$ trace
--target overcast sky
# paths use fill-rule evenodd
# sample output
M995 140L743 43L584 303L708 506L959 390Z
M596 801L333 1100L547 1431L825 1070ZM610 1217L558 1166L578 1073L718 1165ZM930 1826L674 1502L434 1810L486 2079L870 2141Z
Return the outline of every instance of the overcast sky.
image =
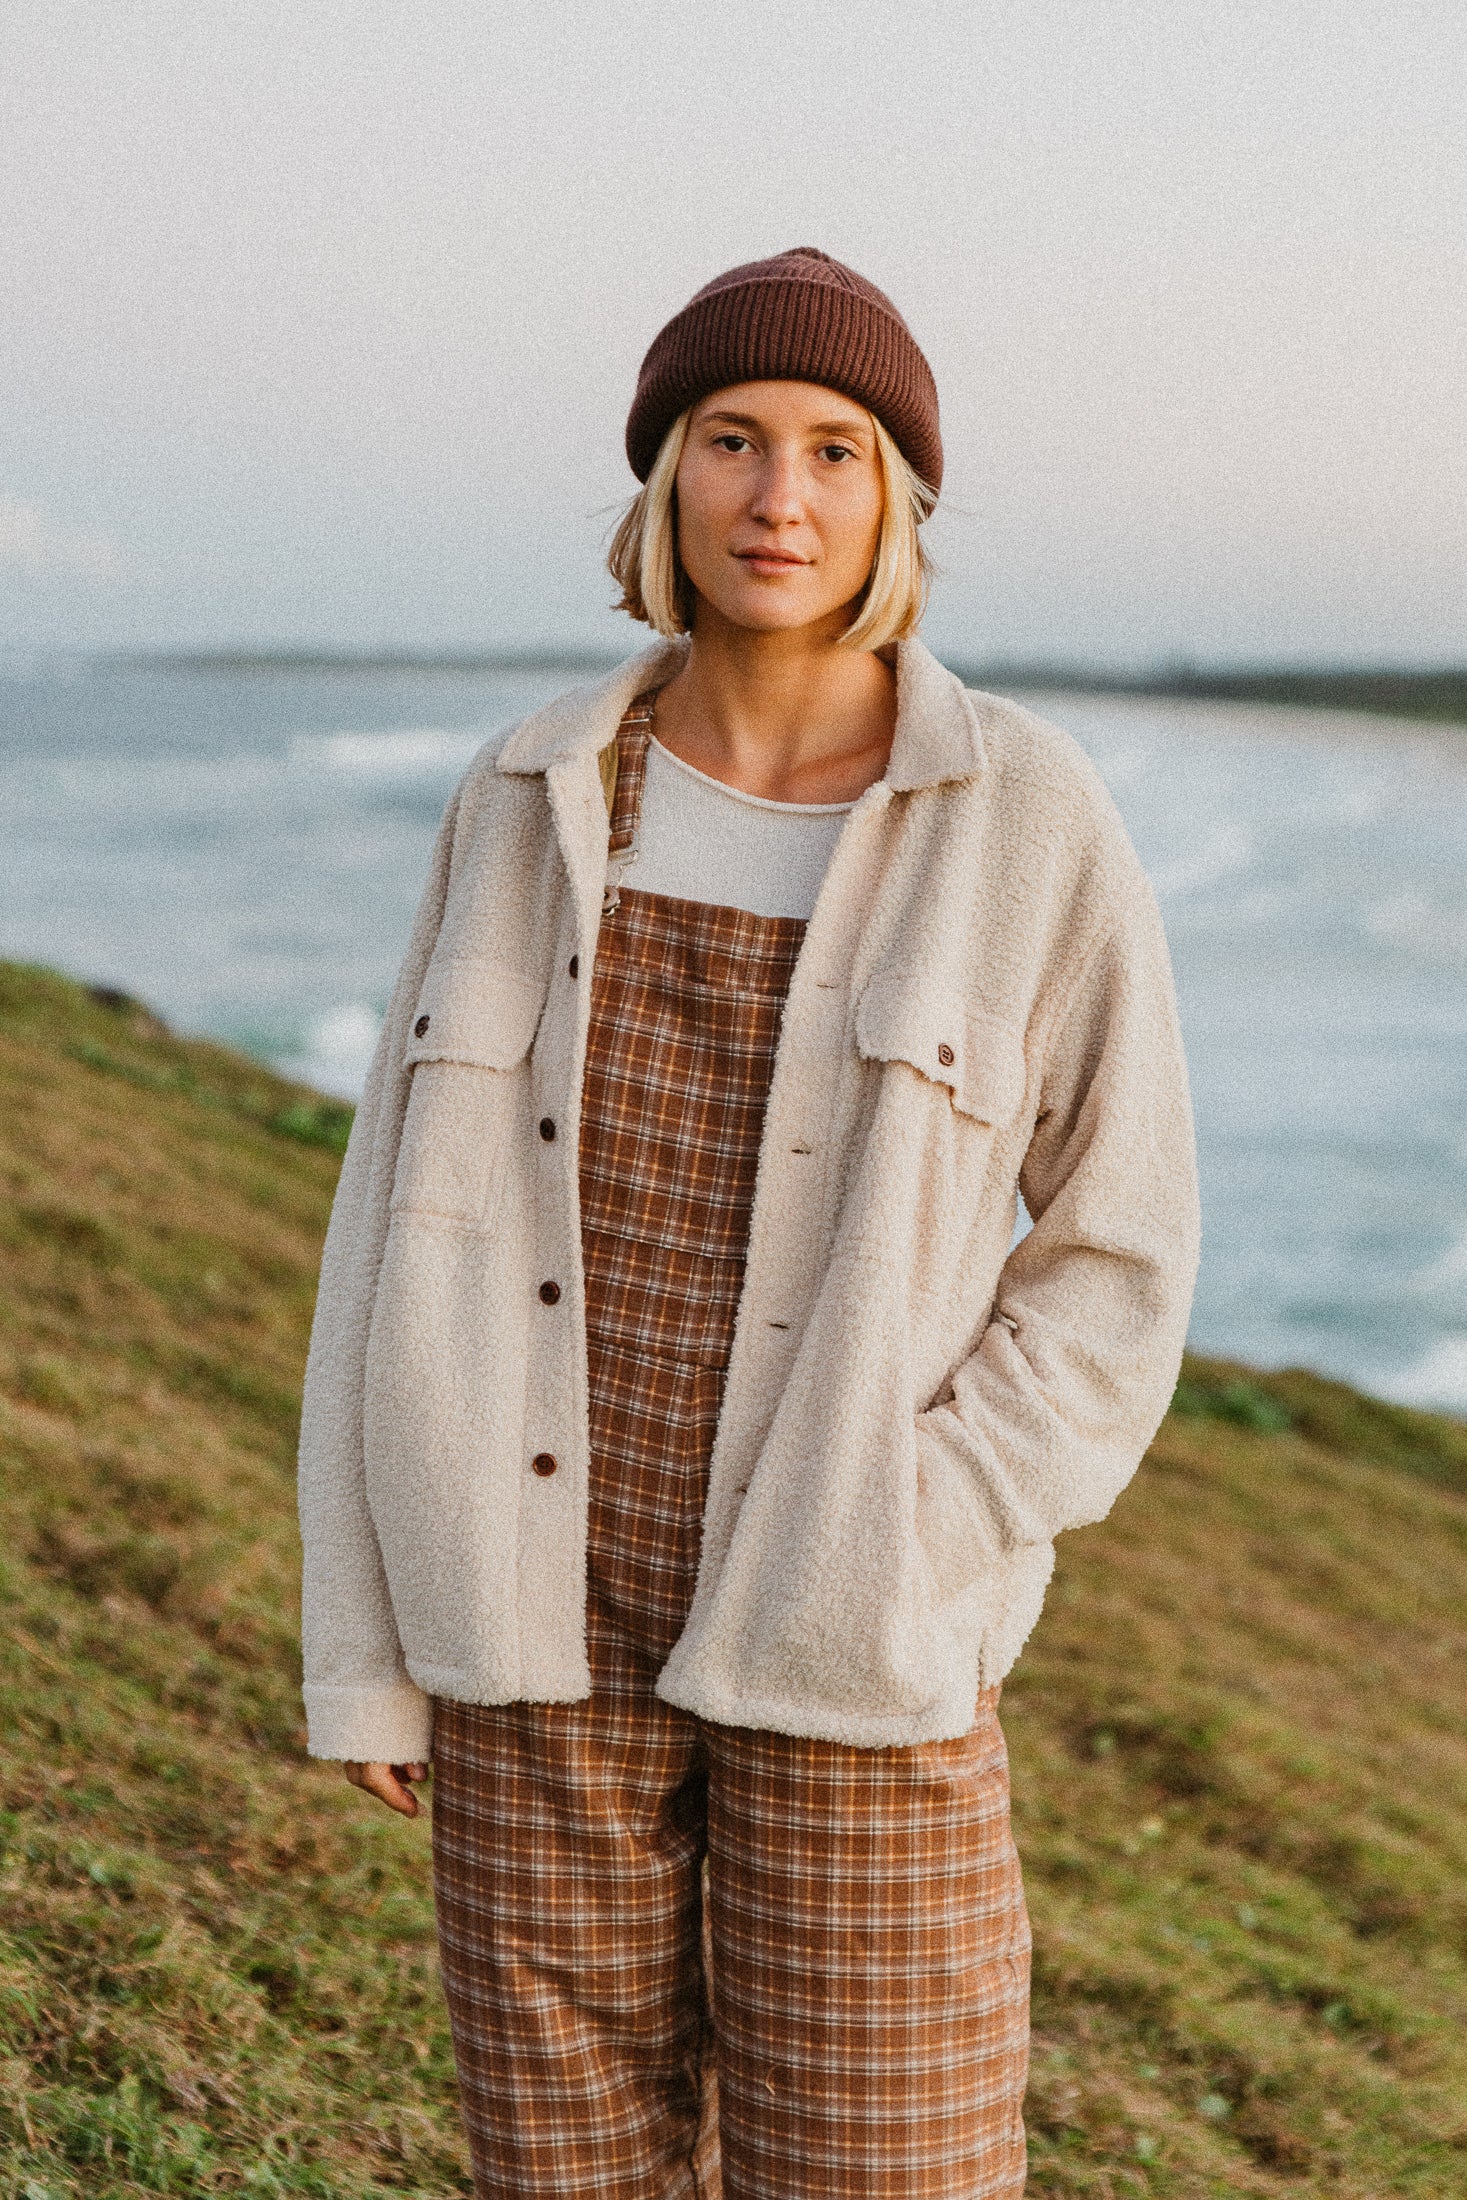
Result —
M944 571L929 632L948 651L974 658L1466 660L1467 7L1454 0L786 0L775 8L695 0L376 0L31 0L0 18L0 643L306 643L457 648L633 641L600 564L609 517L632 486L620 440L639 358L658 326L719 268L801 242L845 257L894 295L932 361L942 401L948 477L933 542Z

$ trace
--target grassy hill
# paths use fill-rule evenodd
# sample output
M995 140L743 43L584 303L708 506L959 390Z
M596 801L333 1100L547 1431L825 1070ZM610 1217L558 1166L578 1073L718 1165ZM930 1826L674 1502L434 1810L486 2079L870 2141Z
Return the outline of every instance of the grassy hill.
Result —
M297 1694L292 1448L314 1277L345 1113L217 1048L175 1040L133 1003L101 1000L42 972L0 969L0 2200L159 2194L330 2195L468 2192L433 1952L424 1827L391 1818L304 1757ZM1462 2195L1467 2168L1467 1429L1300 1375L1265 1378L1197 1362L1143 1472L1105 1526L1068 1540L1046 1618L1004 1696L1037 1947L1032 2193L1047 2195Z

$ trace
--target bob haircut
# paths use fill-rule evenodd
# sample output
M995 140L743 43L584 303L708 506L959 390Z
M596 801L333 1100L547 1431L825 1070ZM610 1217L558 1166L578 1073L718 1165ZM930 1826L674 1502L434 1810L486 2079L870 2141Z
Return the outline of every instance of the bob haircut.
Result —
M936 495L914 470L878 418L870 414L884 487L884 505L877 551L855 618L840 639L841 646L874 651L915 634L925 609L933 566L918 532L935 505ZM608 566L622 593L616 607L668 638L690 631L694 594L677 552L676 477L692 411L689 407L668 428L647 480L618 523L608 554Z

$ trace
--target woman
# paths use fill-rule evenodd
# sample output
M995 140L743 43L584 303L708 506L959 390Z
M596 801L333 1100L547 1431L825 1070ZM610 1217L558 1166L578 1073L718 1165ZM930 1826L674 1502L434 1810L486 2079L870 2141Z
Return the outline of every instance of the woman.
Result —
M643 364L626 439L642 487L611 553L624 607L663 638L606 680L539 711L476 760L453 802L353 1136L326 1247L301 1447L307 1695L313 1751L408 1816L431 1749L441 1955L479 2192L653 2200L721 2188L732 2200L1013 2195L1023 2190L1028 1938L997 1714L998 1687L1039 1613L1058 1530L1101 1518L1132 1473L1171 1395L1198 1245L1190 1117L1165 944L1154 904L1111 803L1070 739L1010 703L966 691L915 640L926 580L919 532L942 476L936 395L926 362L890 301L852 271L808 248L720 276L660 333ZM1012 1244L1018 1191L1034 1227Z

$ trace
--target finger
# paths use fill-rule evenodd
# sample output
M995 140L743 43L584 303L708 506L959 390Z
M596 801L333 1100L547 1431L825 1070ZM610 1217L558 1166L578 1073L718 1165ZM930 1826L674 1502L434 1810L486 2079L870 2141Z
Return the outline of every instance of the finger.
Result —
M391 1808L408 1817L415 1817L418 1813L418 1803L410 1788L399 1779L396 1769L386 1764L370 1764L363 1767L363 1786Z

